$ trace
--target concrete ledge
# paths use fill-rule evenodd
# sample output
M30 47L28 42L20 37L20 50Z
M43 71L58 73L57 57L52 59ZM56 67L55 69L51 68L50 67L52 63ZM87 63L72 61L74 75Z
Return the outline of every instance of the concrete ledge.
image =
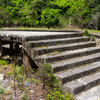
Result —
M12 28L0 28L0 30L7 31L36 31L45 32L43 31L48 32L81 32L83 31L77 30L69 30L57 29L24 29Z
M98 38L100 38L100 34L94 33L89 33L92 35Z

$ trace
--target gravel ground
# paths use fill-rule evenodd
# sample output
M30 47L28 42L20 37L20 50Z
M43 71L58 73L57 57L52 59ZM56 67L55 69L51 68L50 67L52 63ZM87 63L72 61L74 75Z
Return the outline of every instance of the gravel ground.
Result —
M10 76L6 73L11 69L8 67L11 67L11 65L9 66L5 66L7 67L1 66L0 67L0 73L3 73L1 74L0 75L0 80L1 78L0 83L0 87L4 87L2 88L6 91L4 91L4 95L3 96L0 92L0 100L16 100L14 99L19 100L45 100L46 90L43 90L43 84L39 82L34 82L30 79L34 78L34 74L32 74L32 75L28 77L28 80L23 82L23 85L19 86L19 85L16 81L15 84L15 89L14 86L14 80L13 76ZM24 96L26 99L23 99Z

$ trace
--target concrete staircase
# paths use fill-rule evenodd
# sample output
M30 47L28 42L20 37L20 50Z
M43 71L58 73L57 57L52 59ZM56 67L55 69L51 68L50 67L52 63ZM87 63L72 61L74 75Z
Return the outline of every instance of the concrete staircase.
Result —
M100 48L98 47L96 47L96 43L93 41L89 41L91 40L87 37L83 37L83 32L60 32L60 34L54 34L31 37L25 39L25 41L24 46L27 48L25 48L28 54L35 63L40 67L45 63L49 63L53 66L52 67L55 77L56 75L62 84L62 87L64 91L74 96L79 94L80 93L93 87L100 84Z

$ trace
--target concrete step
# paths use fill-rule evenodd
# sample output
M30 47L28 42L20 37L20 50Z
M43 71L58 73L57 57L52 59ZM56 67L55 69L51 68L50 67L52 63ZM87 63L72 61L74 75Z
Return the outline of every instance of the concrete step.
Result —
M83 48L92 47L96 46L96 43L94 42L82 42L80 43L76 43L64 45L57 46L53 46L41 48L35 48L31 49L32 56L34 53L34 55L38 55L39 56L40 55L49 53L57 51L61 52L69 50L67 51L72 50Z
M39 32L41 33L37 32L32 35L34 36L29 36L25 37L24 41L33 41L44 40L53 39L57 39L60 38L58 39L63 38L78 37L83 37L81 36L85 33L83 32ZM37 34L36 35L36 33L37 33Z
M53 74L56 76L57 76L61 83L63 84L67 82L69 82L82 77L88 75L97 71L100 70L100 62L96 62L91 64L90 64L83 67L83 66L78 68L67 70L69 71L62 71L58 73Z
M100 84L100 72L98 72L98 73L84 77L73 81L65 84L63 85L62 86L62 87L65 91L66 92L74 96L75 95L80 93L91 88Z
M96 53L100 52L100 47L89 47L91 48L77 49L79 50L69 51L63 52L58 54L54 54L54 55L51 54L47 55L49 54L45 55L39 56L35 59L38 59L38 61L41 61L45 63L49 63L62 60L76 57L84 56Z
M40 67L45 63L50 63L54 73L54 75L56 75L62 84L62 89L66 92L72 95L76 95L86 90L99 84L100 84L100 61L100 47L95 47L96 45L96 43L92 41L89 41L89 38L85 37L81 37L83 34L83 32L42 32L40 36L40 33L34 33L33 36L26 36L23 42L23 47L24 49L27 53L28 54L23 56L29 56L22 61L26 62L29 60L28 67L30 67L30 65L34 65L31 62L32 59L38 67ZM30 55L30 59L29 57Z
M63 62L63 60L59 62L57 62L53 64L51 62L52 68L54 73L57 72L64 70L70 69L74 67L80 66L86 64L92 63L100 60L100 53L95 53L97 54L94 54L82 57L72 59L68 60L64 60Z
M90 90L87 90L75 96L74 95L74 100L100 100L100 85L98 85L94 87L89 89Z
M76 43L81 42L85 42L90 40L90 38L86 37L76 37L72 38L65 38L61 39L63 38L59 39L50 39L46 40L34 41L30 41L29 40L28 45L30 45L31 48L36 47L50 46L63 44ZM26 43L26 45L27 45L27 44Z

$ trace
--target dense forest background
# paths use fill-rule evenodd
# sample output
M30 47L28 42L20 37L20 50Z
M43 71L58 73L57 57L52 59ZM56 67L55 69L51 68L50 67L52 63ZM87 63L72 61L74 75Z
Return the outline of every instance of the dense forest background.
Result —
M81 28L97 29L100 30L100 0L0 0L0 27L11 27L16 26L33 27L57 27L67 27L70 21L71 21L71 24L75 25Z

